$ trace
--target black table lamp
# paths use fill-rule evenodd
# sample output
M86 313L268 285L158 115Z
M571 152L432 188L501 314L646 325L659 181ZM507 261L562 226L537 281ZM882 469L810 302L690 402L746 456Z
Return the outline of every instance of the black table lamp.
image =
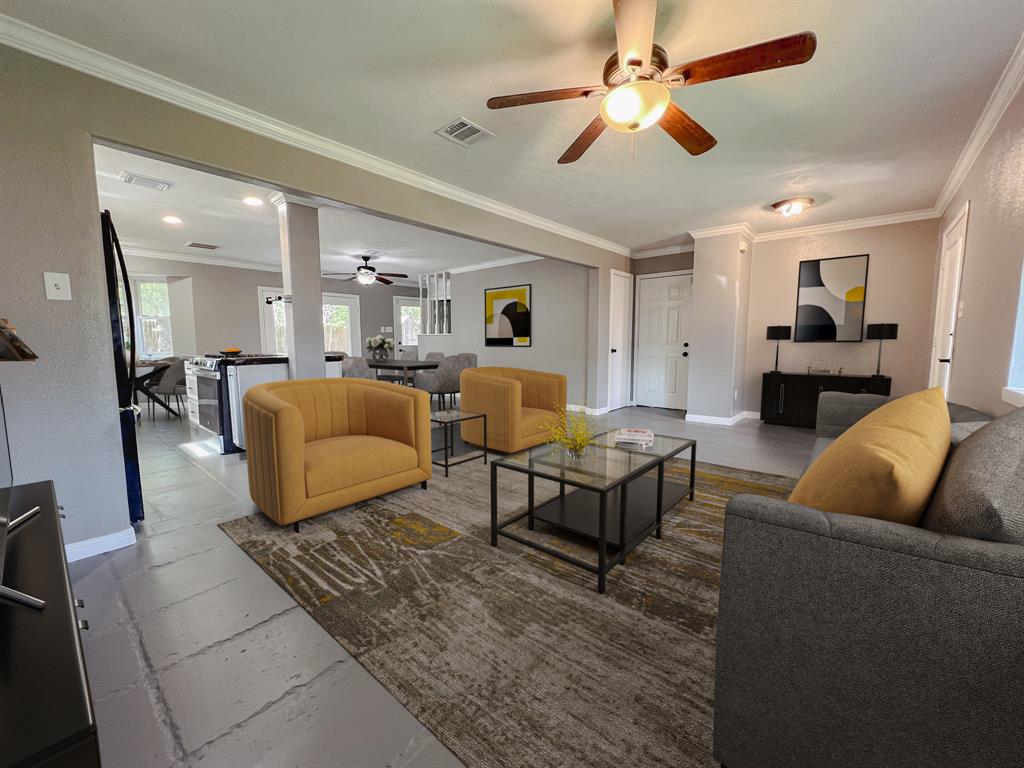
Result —
M791 326L785 325L767 326L767 331L766 340L775 340L777 343L775 361L773 372L778 372L779 352L779 348L781 340L789 340L791 337Z
M882 343L883 340L893 340L897 338L898 334L898 323L879 323L877 324L868 324L866 328L866 338L869 340L879 340L878 362L875 376L881 376L880 369L881 365Z

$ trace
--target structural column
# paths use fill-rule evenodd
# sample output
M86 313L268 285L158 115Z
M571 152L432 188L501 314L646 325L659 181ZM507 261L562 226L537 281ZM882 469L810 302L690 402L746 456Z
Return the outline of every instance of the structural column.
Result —
M289 196L274 192L270 197L278 209L279 216L283 293L291 298L291 303L285 305L287 320L287 341L290 379L319 378L326 376L322 305L321 260L319 238L318 209Z

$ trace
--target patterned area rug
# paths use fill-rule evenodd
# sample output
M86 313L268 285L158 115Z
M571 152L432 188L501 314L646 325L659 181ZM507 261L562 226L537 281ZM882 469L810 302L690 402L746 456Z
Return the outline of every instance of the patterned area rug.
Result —
M596 594L594 575L501 537L497 549L489 545L489 467L473 462L454 468L449 479L435 475L427 491L414 487L307 521L298 534L258 514L222 524L223 530L470 768L518 766L662 766L674 768L715 765L711 753L715 627L724 508L731 495L744 492L783 497L793 488L789 478L698 463L696 501L683 500L666 516L661 540L649 538L608 575L606 595ZM499 469L499 513L502 519L525 508L526 477ZM596 546L551 535L539 521L533 534L595 561ZM666 479L687 482L688 461L668 465ZM557 485L537 480L537 502L557 494Z

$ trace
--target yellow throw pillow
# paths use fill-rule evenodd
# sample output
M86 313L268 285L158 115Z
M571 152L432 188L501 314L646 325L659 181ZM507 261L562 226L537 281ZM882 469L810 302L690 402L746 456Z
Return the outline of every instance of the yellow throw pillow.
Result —
M873 517L916 526L925 510L939 479L951 443L951 428L948 410L942 388L933 388L906 396L885 404L858 421L831 444L807 470L790 496L790 501L827 512Z

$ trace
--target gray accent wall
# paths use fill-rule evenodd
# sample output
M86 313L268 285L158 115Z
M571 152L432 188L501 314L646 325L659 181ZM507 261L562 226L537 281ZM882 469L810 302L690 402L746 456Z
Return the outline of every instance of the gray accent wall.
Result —
M893 394L907 394L927 387L939 231L936 219L755 243L752 254L746 363L745 410L760 411L761 374L773 368L776 343L765 340L767 325L795 325L798 270L800 261L870 253L864 323L894 322L899 324L899 339L883 343L883 373L893 376ZM786 342L781 343L780 370L800 372L816 360L831 361L843 367L845 373L874 374L879 342Z
M1014 407L1002 400L1002 388L1007 387L1024 261L1024 89L1013 100L947 208L941 222L938 236L951 223L966 201L970 200L960 298L964 305L964 315L958 320L950 385L950 399L993 414L1007 413Z
M170 284L188 280L191 284L191 303L194 314L195 348L188 349L180 343L176 334L185 303L172 302L172 336L175 354L182 355L211 353L232 345L249 352L261 352L259 286L281 288L283 284L282 274L277 272L126 255L129 272L134 274L167 276ZM394 326L393 297L397 295L419 295L416 288L405 286L364 286L359 283L322 278L322 291L359 295L361 330L363 337L378 333L381 326Z
M442 352L449 355L461 352L476 352L480 366L506 366L561 373L567 376L567 395L569 404L586 405L587 384L588 312L590 279L595 270L551 259L543 259L509 266L452 274L453 334L446 336L419 336L419 357L423 357L429 352ZM484 289L531 283L532 347L488 347L484 345Z

